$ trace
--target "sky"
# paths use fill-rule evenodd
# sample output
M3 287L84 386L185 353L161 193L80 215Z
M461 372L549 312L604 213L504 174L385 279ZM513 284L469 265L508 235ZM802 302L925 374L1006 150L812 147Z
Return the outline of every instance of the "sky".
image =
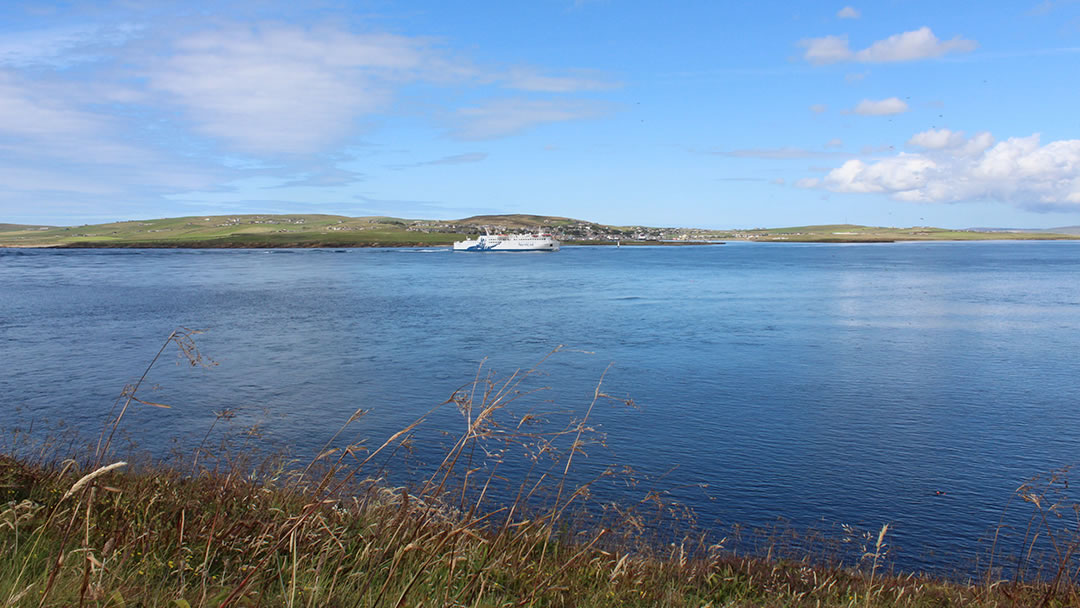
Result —
M200 2L1 0L0 5L0 222L58 225L211 214L312 213L451 219L492 212L567 216L606 224L737 228L843 223L890 226L1045 228L1080 224L1080 6L1077 0L793 2L562 0Z

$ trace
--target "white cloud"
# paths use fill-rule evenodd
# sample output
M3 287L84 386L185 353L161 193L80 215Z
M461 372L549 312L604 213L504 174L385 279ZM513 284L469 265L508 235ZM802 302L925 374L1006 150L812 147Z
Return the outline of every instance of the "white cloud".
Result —
M84 134L101 131L106 121L94 115L74 108L44 91L19 82L7 74L0 72L0 134L37 137Z
M469 140L478 140L495 138L518 133L538 125L597 117L607 112L607 108L599 104L573 101L520 99L498 99L458 110L453 120L458 123L452 134L457 138Z
M150 85L187 109L199 132L226 140L248 151L278 153L309 153L352 132L357 118L385 107L393 96L389 81L410 79L428 65L429 51L417 40L386 34L357 35L338 30L312 30L283 26L254 29L234 29L198 34L178 41L176 54L151 73Z
M33 80L20 80L0 70L0 163L13 164L39 162L53 168L60 163L78 163L86 165L121 165L126 167L135 164L160 161L153 152L127 142L116 133L122 129L117 119L80 108L75 102L85 94L80 85L64 85ZM106 94L96 99L109 99Z
M847 36L835 36L831 35L819 38L805 39L799 42L799 45L805 48L804 59L809 62L816 65L828 64L851 60L853 55L848 42Z
M363 119L391 108L400 87L409 81L442 84L494 84L529 92L562 93L608 89L617 85L585 70L555 77L533 68L519 67L506 71L480 69L462 60L451 60L424 39L388 34L357 34L334 28L312 29L281 25L217 30L187 37L177 42L175 56L150 69L151 88L169 95L170 100L184 107L199 133L221 139L249 153L304 154L316 152L351 137ZM585 103L539 100L497 100L457 111L463 125L456 133L464 139L482 139L518 132L532 125L593 116L599 113Z
M846 6L839 10L836 15L838 18L845 19L856 19L860 18L861 14L858 10L851 6Z
M939 57L951 52L970 52L977 47L975 42L957 36L947 41L940 41L929 28L925 26L917 30L897 34L876 42L869 47L856 53L855 57L857 61L871 63L908 61Z
M620 85L596 71L567 69L557 72L531 66L481 66L428 38L380 33L357 33L337 25L314 27L290 23L239 24L215 19L173 21L163 27L151 16L144 29L128 25L71 27L7 32L0 42L0 215L13 216L26 201L45 201L107 216L105 209L158 204L176 192L217 191L241 178L276 176L281 188L329 189L350 187L365 176L345 169L319 169L362 145L356 135L382 115L406 116L410 119L448 119L451 135L470 140L510 135L540 124L599 117L613 109L597 100L570 99L572 93L607 90ZM469 152L416 164L445 165L483 162L485 153ZM518 90L514 99L483 99L497 88ZM455 89L443 97L432 91L449 86ZM229 163L228 157L251 159L244 164Z
M915 134L908 143L923 150L916 153L903 153L871 162L852 159L833 169L824 178L800 180L797 185L806 188L820 187L836 192L885 194L897 200L932 203L996 200L1033 210L1075 210L1080 208L1080 140L1061 140L1042 145L1038 133L1025 137L1016 137L996 143L989 133L980 133L968 138L962 133L941 129Z
M839 138L833 138L827 142L824 146L826 148L834 149L838 148L842 148L844 144L843 140Z
M102 218L102 210L125 208L130 213L149 197L177 188L209 187L219 175L216 169L196 166L188 159L165 156L140 144L132 134L137 128L126 129L120 117L103 115L78 105L88 97L88 88L99 93L103 87L96 83L89 87L77 82L59 82L46 78L20 79L0 70L0 217L24 217L29 204L40 219L54 209L69 218L93 213L95 218ZM105 94L96 100L111 98Z
M827 111L827 106L824 104L813 104L808 108L813 112L818 114L823 113Z
M935 164L928 159L914 155L901 154L898 158L882 160L871 164L855 159L847 161L840 167L831 171L823 180L829 190L841 192L904 192L913 190L925 181L924 172Z
M915 30L896 34L875 42L868 47L858 51L851 50L846 36L829 36L801 40L798 44L805 48L804 59L812 64L821 65L846 61L854 61L864 63L902 62L940 57L949 53L970 52L976 48L977 42L957 36L947 41L939 40L929 27L924 27Z
M932 129L917 134L908 140L908 145L934 150L949 148L953 148L961 144L965 140L963 132L954 132L947 129Z
M618 84L605 80L598 75L590 74L584 74L576 76L554 76L544 75L532 68L516 68L509 71L504 77L505 87L525 91L556 93L563 93L600 90L615 88Z
M893 97L881 100L872 100L864 99L852 110L855 114L875 116L900 114L908 111L908 105L902 100L896 97Z

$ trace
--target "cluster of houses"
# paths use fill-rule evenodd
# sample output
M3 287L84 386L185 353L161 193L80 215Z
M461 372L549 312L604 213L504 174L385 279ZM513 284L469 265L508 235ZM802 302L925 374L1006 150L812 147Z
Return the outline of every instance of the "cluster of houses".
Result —
M573 221L552 225L522 226L521 222L481 224L470 222L431 220L404 220L381 218L343 219L321 228L329 232L359 231L392 225L397 228L412 232L431 233L475 234L486 231L497 234L528 233L538 230L549 233L562 241L690 241L715 239L719 236L713 231L689 228L657 228L640 226L614 227L581 221ZM206 226L205 222L219 222L212 225L219 227L237 227L245 225L288 225L297 226L306 224L307 220L302 217L266 215L228 217L224 219L208 217L201 218L202 222L189 222L188 226ZM167 231L166 228L145 230L151 232ZM758 235L746 234L743 238L753 238ZM150 226L149 222L141 222L141 225ZM729 233L723 237L732 238ZM284 229L278 232L289 232Z
M222 223L215 225L219 227L225 227L249 224L285 224L302 225L306 223L306 219L301 217L275 216L251 216L247 217L232 217L228 218ZM211 221L211 218L204 218L204 221Z
M544 225L532 227L523 227L519 225L458 223L434 221L415 221L405 228L410 231L429 233L444 233L473 234L487 230L492 233L501 234L534 232L538 230L550 233L560 240L569 241L661 241L684 240L706 240L713 236L707 231L696 229L670 228L656 228L636 226L621 228L605 226L589 222L575 222L557 225Z

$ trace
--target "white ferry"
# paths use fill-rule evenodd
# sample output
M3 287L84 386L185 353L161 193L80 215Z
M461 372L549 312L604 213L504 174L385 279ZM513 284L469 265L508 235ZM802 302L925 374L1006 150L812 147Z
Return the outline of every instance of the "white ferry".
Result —
M475 238L453 243L453 251L558 251L561 243L548 233L537 233L525 235L496 235L486 234Z

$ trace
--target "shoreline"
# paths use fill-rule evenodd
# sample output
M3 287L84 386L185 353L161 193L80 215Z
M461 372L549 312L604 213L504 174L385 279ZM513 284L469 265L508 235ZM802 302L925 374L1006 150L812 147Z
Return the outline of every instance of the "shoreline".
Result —
M454 241L429 242L404 240L400 241L370 241L330 242L321 240L274 242L270 241L216 240L186 242L176 241L80 241L64 243L33 244L0 242L0 249L254 249L340 249L395 248L451 248ZM1006 236L999 236L987 234L976 238L897 238L893 237L843 238L828 237L824 238L726 238L721 240L669 241L641 240L612 241L608 240L584 240L570 239L562 241L562 247L659 247L714 246L731 243L808 244L878 244L911 243L1019 242L1052 241L1059 242L1080 241L1080 235L1034 235L1010 233Z
M1080 227L1061 227L1058 232L1047 230L963 229L941 228L930 226L894 227L851 224L830 224L769 228L724 228L664 227L609 225L563 217L530 215L486 215L453 220L406 219L381 216L354 217L314 214L244 214L240 215L194 216L123 221L75 226L41 226L0 223L0 247L67 248L127 248L272 249L276 248L447 247L473 234L494 233L548 232L567 246L679 246L739 242L835 243L843 244L939 241L959 241L1080 240Z
M207 242L190 243L154 242L102 243L77 242L58 244L0 244L0 249L347 249L410 248L451 248L453 243L395 242L376 243L372 242L350 243L305 242L281 243L254 242L250 243L238 242L219 243ZM729 243L794 244L879 244L914 243L1024 242L1064 242L1080 240L1078 237L1050 237L1020 238L938 239L769 239L728 239L710 242L676 242L632 241L619 243L604 241L567 241L562 243L562 247L684 247L721 246Z
M245 243L241 242L215 243L198 242L193 244L152 242L110 243L96 243L79 242L74 243L39 245L8 245L0 244L0 248L27 249L350 249L383 248L452 248L453 243L396 242L377 243L337 243L333 244L321 242L301 243ZM722 245L726 242L672 242L633 241L620 243L624 246L629 247L654 246L707 246ZM616 247L618 243L602 241L568 241L562 243L562 247Z

